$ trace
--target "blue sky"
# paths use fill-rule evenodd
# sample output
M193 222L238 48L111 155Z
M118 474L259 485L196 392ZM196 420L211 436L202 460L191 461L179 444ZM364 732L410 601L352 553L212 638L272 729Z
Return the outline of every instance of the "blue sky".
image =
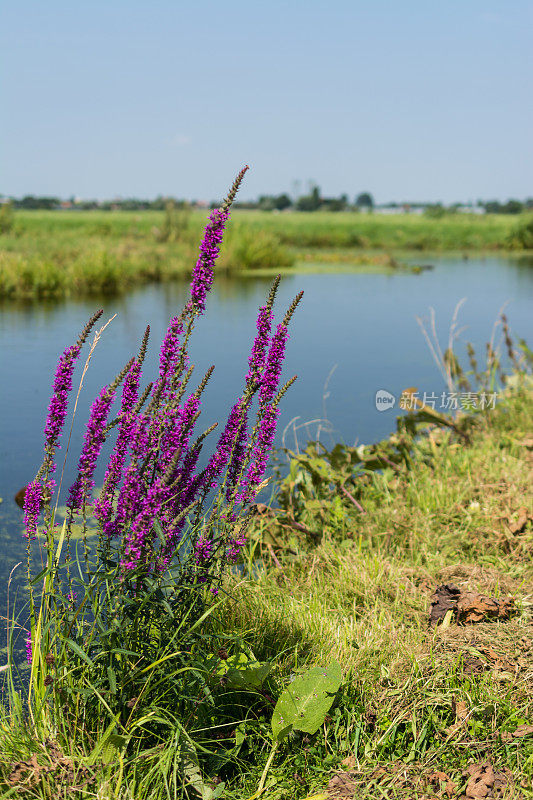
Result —
M28 193L91 197L171 195L208 200L220 197L243 162L252 165L241 197L292 190L299 179L302 192L313 179L326 195L371 191L379 201L409 199L450 201L533 196L531 47L533 30L533 4L524 0L449 0L439 3L426 0L292 0L205 2L114 0L83 2L3 0L0 42L3 75L0 192L17 196Z

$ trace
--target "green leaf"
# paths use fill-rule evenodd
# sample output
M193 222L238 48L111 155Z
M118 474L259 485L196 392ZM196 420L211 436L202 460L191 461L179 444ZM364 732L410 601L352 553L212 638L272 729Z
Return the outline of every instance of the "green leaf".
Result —
M70 638L66 638L65 641L68 646L84 661L90 666L93 666L94 664L87 654L83 651L79 645Z
M116 672L109 666L107 668L107 672L109 683L110 689L113 694L115 694L117 690Z
M104 764L108 764L114 761L119 753L124 750L129 741L129 737L122 736L118 734L111 734L105 741L102 747L100 758Z
M322 723L333 702L335 694L341 685L342 677L340 665L335 661L328 668L314 667L296 678L282 693L275 707L272 719L272 729L274 740L279 741L286 736L293 730L297 730L311 734L316 733Z
M250 666L244 669L229 668L225 675L227 685L230 689L241 690L259 689L270 672L272 665L268 662L260 663L259 661L256 665Z
M192 745L187 742L181 745L181 763L184 775L189 785L201 800L213 800L214 796L213 790L204 783L200 768L197 754Z

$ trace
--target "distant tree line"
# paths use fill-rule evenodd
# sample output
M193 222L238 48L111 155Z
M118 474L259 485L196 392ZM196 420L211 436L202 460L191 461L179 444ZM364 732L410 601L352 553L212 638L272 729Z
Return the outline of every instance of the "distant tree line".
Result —
M442 203L394 202L376 205L372 194L366 191L355 195L352 201L346 193L336 197L324 197L317 185L311 184L308 193L295 198L286 193L274 195L261 195L257 200L239 201L234 204L236 208L280 212L291 210L307 212L322 211L338 212L343 211L364 211L383 210L408 212L413 211L423 212L428 216L437 218L450 213L473 211L500 214L517 214L533 209L533 197L524 200L510 199L505 202L479 200L474 204L455 203L447 205ZM118 210L131 211L154 210L165 211L171 203L174 209L201 207L206 205L168 197L159 196L152 200L133 198L121 198L110 200L82 200L72 197L68 201L56 197L28 195L21 198L7 198L0 195L0 203L9 202L14 209L34 210L38 209L51 210L61 209L90 210ZM216 207L220 204L214 201L210 206Z

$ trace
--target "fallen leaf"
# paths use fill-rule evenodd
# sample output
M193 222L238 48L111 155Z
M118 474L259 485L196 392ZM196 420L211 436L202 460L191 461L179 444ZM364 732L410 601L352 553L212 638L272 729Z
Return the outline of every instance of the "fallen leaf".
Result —
M482 659L477 656L469 654L463 655L463 670L464 674L469 675L479 674L488 670L489 668L487 664L482 661Z
M439 770L436 770L427 776L429 783L442 794L443 786L444 783L444 790L449 798L453 796L456 791L456 784L451 780L447 774Z
M521 738L533 735L533 726L529 725L521 725L514 731L512 735L517 738Z
M335 800L343 798L354 798L357 787L356 781L354 779L353 773L349 772L341 772L334 775L330 780L327 787L328 795L331 800Z
M463 725L467 719L469 714L467 704L463 701L457 701L452 697L452 709L455 715L455 723L446 729L446 733L450 736L455 734Z
M531 517L528 511L527 507L520 507L517 512L508 518L508 525L510 532L514 535L518 534L524 531L528 521Z
M488 618L503 620L509 619L512 613L516 610L513 598L505 598L501 601L497 601L493 599L474 592L465 592L460 594L457 603L457 618L458 622L463 622L467 624L473 624L484 621Z
M350 755L343 759L341 763L347 772L348 771L353 770L357 763L357 759L355 755Z
M451 610L455 611L460 594L460 590L454 584L444 584L437 587L434 594L431 599L429 622L431 626L435 626L446 617L447 612Z
M468 767L467 772L469 776L465 791L467 798L486 798L493 788L495 779L494 771L492 765L488 762L481 764L473 764Z
M502 791L512 783L512 775L508 770L495 772L490 762L486 762L470 765L465 774L468 779L464 795L460 797L466 800L479 800L483 797L491 800L502 797Z
M467 704L463 701L454 702L456 719L462 721L464 721L468 716L468 709Z

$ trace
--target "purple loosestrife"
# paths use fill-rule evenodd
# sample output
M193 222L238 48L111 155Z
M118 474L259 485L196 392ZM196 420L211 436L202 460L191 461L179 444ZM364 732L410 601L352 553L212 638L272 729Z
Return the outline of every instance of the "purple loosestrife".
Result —
M103 488L100 497L95 501L94 510L96 518L103 528L112 516L114 496L122 477L122 473L128 449L131 443L135 429L135 407L138 397L140 370L140 364L137 360L131 367L123 385L119 427L116 441L106 471Z
M245 405L245 400L241 397L234 405L229 415L226 425L215 450L209 461L204 474L203 485L206 491L210 488L216 488L217 481L228 462L241 433L241 428L246 427L241 425L243 419L246 412Z
M161 438L160 453L160 466L161 472L166 472L172 464L175 457L178 452L186 452L192 432L194 423L199 412L200 402L199 398L194 394L189 397L183 406L171 409L167 413L167 422L166 429Z
M45 427L45 473L47 477L55 471L54 450L59 447L59 441L65 422L68 404L68 396L72 389L72 376L83 345L87 338L92 328L104 311L99 310L91 318L81 333L76 343L64 351L58 362L54 379L52 396L50 400ZM48 479L48 488L53 489L55 481Z
M238 422L238 426L232 448L226 475L226 498L229 502L236 488L243 469L248 432L247 427L247 409L245 404L242 400L242 406L240 418Z
M67 506L73 513L83 507L87 497L94 487L94 473L99 455L105 439L105 429L111 406L115 396L115 391L110 387L104 387L92 405L85 435L84 444L78 465L78 475L70 490Z
M31 664L32 662L32 643L31 634L32 633L28 632L25 640L26 656L27 662Z
M42 500L43 488L37 479L36 479L28 485L26 489L24 503L24 522L25 532L24 536L29 539L35 539L37 531L37 522L40 513Z
M265 362L265 355L269 343L272 317L272 311L266 306L260 308L256 325L257 327L257 334L255 338L249 362L249 370L246 379L247 385L257 381L263 369Z
M286 343L288 339L288 330L286 324L283 322L278 325L270 347L263 376L259 395L260 405L264 408L272 401L277 391L285 352Z
M194 547L194 561L197 566L201 566L208 562L212 554L214 547L214 543L205 536L201 536L197 541Z
M141 508L126 536L124 561L122 565L125 570L131 570L142 564L148 568L152 567L151 560L146 558L153 538L153 527L156 519L160 514L165 495L168 491L158 477L149 488L144 498L141 502Z
M190 290L191 298L187 307L191 311L201 314L205 309L205 298L212 285L214 274L214 265L219 254L225 226L229 218L229 209L233 202L245 174L249 168L246 164L237 175L227 196L220 209L215 210L211 213L208 224L205 229L203 239L200 245L200 254L194 269Z
M266 352L270 342L271 328L273 316L272 309L275 298L280 281L280 276L277 276L271 288L266 305L260 308L256 324L257 332L252 348L252 350L249 360L249 369L246 378L246 385L253 390L258 388L257 384L264 369L265 363Z
M179 340L178 338L183 331L182 316L177 316L172 319L169 325L162 344L160 352L160 370L159 374L161 379L167 378L173 371L173 367L175 367L179 352Z
M261 419L258 424L257 433L257 437L252 451L251 462L248 468L243 484L245 488L241 498L244 503L252 500L255 488L259 485L265 473L271 449L274 441L279 411L278 406L270 405L265 411Z
M200 245L200 255L195 266L190 289L192 310L202 314L205 310L205 298L212 285L214 274L214 265L219 253L226 223L229 217L229 212L217 209L211 213L209 222L205 229L204 237Z
M246 543L246 538L243 533L238 536L229 540L227 551L226 553L228 561L231 563L235 563L239 556L240 552Z
M147 414L137 416L130 441L132 453L130 464L126 472L123 484L120 490L116 506L115 518L111 519L112 508L110 509L108 519L103 526L103 531L108 537L116 536L123 533L129 523L136 515L141 506L143 494L146 490L144 482L139 474L139 465L146 456L148 451L149 435L147 428L148 421Z

